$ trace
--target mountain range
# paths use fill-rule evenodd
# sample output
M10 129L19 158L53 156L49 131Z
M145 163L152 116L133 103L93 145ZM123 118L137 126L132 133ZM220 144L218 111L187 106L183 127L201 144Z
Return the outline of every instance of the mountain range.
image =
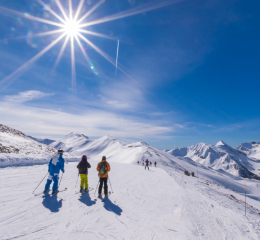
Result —
M258 157L260 156L260 143L242 143L237 149L230 146L223 141L219 141L216 145L212 145L204 143L199 143L188 147L169 150L160 150L149 145L143 141L130 144L121 141L111 136L107 135L97 139L91 139L83 134L73 133L68 134L63 138L57 141L48 139L48 145L44 144L44 139L28 137L23 133L19 131L0 124L0 166L6 166L17 163L39 163L47 162L56 151L55 149L61 149L66 152L64 156L70 161L79 161L82 155L86 155L90 159L94 161L100 161L102 156L106 156L109 162L132 163L136 164L141 161L147 159L152 163L156 162L165 166L173 167L177 169L194 171L194 166L199 166L207 169L211 171L215 171L228 174L235 176L247 178L259 178L260 170L260 161Z

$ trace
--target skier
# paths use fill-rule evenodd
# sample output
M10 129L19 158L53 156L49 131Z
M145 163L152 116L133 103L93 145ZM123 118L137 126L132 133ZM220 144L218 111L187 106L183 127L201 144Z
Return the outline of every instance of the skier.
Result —
M146 163L145 168L146 170L146 166L147 167L149 171L149 162L147 158L145 162Z
M50 160L48 167L49 177L48 175L47 184L46 182L44 193L48 192L53 179L54 184L53 182L52 194L57 193L58 191L58 185L59 175L60 169L64 174L64 160L62 156L63 154L63 150L58 150L57 154Z
M150 167L152 164L152 162L150 162Z
M156 164L157 164L155 161L154 165L156 168Z
M99 182L100 182L98 193L98 197L101 197L101 195L103 184L104 182L104 187L105 199L108 195L108 187L107 185L108 173L110 170L110 166L108 162L106 161L106 157L104 156L103 155L102 160L97 166L97 171L99 171L98 177L99 176L100 178Z
M142 162L142 166L144 166L144 159Z
M85 192L87 193L89 191L88 186L88 168L91 168L91 166L87 160L87 158L85 154L84 156L83 154L82 159L77 166L77 167L79 170L79 174L81 179L80 188L80 192ZM85 188L84 190L84 186L85 184Z
M139 162L138 160L138 164L139 166Z

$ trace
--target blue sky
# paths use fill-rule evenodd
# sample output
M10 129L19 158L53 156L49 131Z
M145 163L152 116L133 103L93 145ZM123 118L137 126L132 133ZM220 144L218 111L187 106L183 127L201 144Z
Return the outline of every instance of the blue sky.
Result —
M58 65L54 70L55 62L64 41L64 38L35 62L16 74L10 75L37 54L61 34L33 38L33 34L54 30L60 28L44 23L32 21L5 9L10 9L60 23L61 22L35 0L1 0L0 8L0 123L20 130L36 137L60 138L73 131L95 138L108 134L127 142L142 140L161 149L187 146L200 142L216 144L220 139L235 147L244 141L260 141L260 113L259 109L260 97L260 50L259 43L260 1L217 0L207 1L192 0L181 1L107 0L94 11L84 22L89 22L121 12L144 9L138 14L84 28L90 31L101 33L120 40L118 63L126 72L118 71L115 77L115 66L106 60L88 44L82 41L84 50L88 55L94 67L94 72L89 66L80 49L79 45L75 43L76 75L76 94L72 94L71 61L71 52L68 44ZM116 61L117 41L84 34L90 41ZM96 4L97 0L85 0L80 17ZM43 0L56 12L62 17L61 13L53 0ZM66 12L68 8L68 0L60 0ZM148 11L155 6L163 5L166 1L169 5ZM74 0L73 3L74 15L79 2Z

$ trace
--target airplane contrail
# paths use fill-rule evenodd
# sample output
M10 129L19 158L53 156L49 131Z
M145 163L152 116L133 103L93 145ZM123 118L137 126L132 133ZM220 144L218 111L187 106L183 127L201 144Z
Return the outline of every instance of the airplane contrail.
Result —
M117 70L118 60L119 46L119 40L118 38L117 46L117 50L116 63L116 67L115 76L117 76Z

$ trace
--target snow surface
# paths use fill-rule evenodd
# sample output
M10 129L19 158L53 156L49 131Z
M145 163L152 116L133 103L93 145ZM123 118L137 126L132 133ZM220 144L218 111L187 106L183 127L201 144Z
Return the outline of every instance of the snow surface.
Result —
M47 198L36 197L31 193L47 172L47 165L41 165L22 167L12 167L0 169L0 180L1 196L0 207L1 211L0 224L0 240L13 239L79 239L137 239L144 240L179 239L208 239L212 240L227 239L245 240L250 239L259 240L260 232L260 216L249 207L245 216L245 205L228 196L232 195L238 199L244 199L240 194L225 188L203 178L195 178L186 176L180 173L179 169L167 167L159 164L160 168L151 167L150 171L146 170L142 166L110 162L111 170L109 177L114 191L106 202L102 203L99 199L95 203L94 190L88 194L75 194L75 190L79 190L79 181L75 189L77 174L76 163L70 163L65 165L65 172L59 189L68 188L68 190ZM92 167L89 171L89 185L95 189L98 182L96 167L97 161L89 160ZM259 201L249 198L250 205L260 209ZM38 193L44 189L45 180L36 191Z
M255 159L246 156L245 150L232 148L222 141L213 146L201 142L188 148L176 149L167 152L154 148L143 142L128 144L120 141L110 136L92 140L83 134L71 133L60 141L53 143L55 148L60 148L67 151L65 157L67 161L78 161L65 164L65 172L59 189L68 188L68 190L44 199L39 196L34 196L32 192L46 174L48 169L47 164L41 165L13 167L13 165L47 163L56 151L51 145L47 146L27 137L19 131L0 125L0 166L6 166L0 169L0 234L0 240L9 239L100 239L217 239L260 239L260 185L259 180L242 177L241 170L246 169L244 175L255 171L259 168L259 162ZM109 175L114 191L106 202L102 203L99 199L95 202L94 191L84 195L74 193L79 190L79 180L75 189L78 172L76 166L83 154L87 156L92 167L89 171L89 186L96 188L98 181L96 166L104 154L111 166L111 171ZM146 170L138 162L146 159L157 164L157 168L150 166L150 171ZM194 172L198 178L184 175L184 171ZM44 189L45 179L35 193L40 193ZM244 198L246 184L247 197L246 216Z

